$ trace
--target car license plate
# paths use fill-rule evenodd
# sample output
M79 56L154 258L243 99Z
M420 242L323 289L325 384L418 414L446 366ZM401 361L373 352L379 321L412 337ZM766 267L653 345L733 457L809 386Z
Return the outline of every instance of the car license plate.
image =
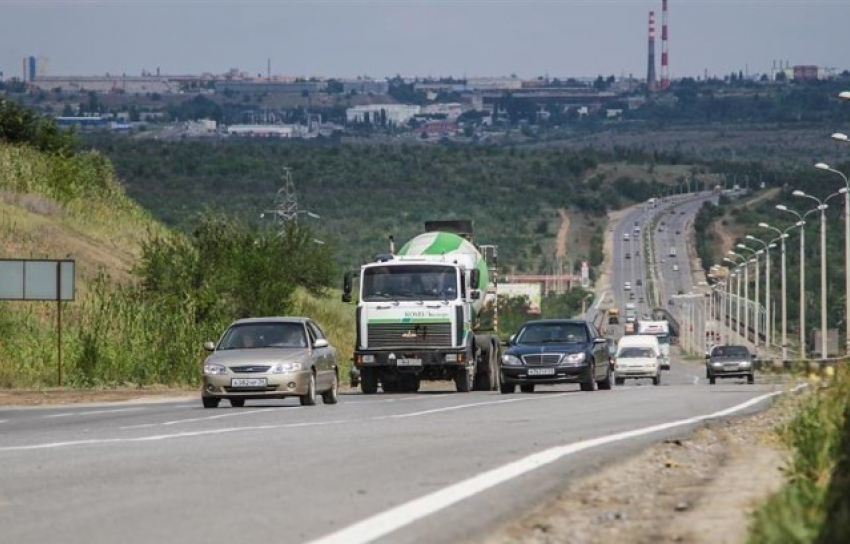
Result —
M555 368L529 368L527 374L530 376L536 376L555 375Z
M727 371L735 371L739 368L737 364L727 364L723 366L723 369Z
M231 387L265 387L267 384L267 380L264 378L233 378L231 381Z
M418 358L399 358L397 361L397 366L422 366L422 359Z

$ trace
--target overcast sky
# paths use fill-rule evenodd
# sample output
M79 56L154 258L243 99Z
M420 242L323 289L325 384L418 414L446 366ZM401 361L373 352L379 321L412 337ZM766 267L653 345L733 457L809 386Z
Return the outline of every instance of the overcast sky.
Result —
M660 63L661 0L98 0L0 0L0 69L6 77L21 76L23 56L47 57L49 75L139 74L144 70L171 74L222 73L231 68L265 75L269 57L273 74L316 76L492 76L516 74L520 77L622 75L646 76L647 12L656 10L656 59ZM850 0L669 0L670 71L671 77L721 75L740 70L750 73L768 73L774 60L850 69Z

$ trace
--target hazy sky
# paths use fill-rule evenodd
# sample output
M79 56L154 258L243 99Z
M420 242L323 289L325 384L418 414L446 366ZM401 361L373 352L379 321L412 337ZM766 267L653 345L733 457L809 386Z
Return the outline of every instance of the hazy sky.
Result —
M661 0L119 0L0 0L0 69L6 78L21 75L21 58L31 55L49 58L48 75L140 74L142 70L179 74L207 72L221 73L233 68L264 75L269 57L273 74L331 76L487 76L516 74L520 77L622 75L646 76L647 13L654 8L657 20L656 57L660 64ZM670 70L673 77L727 74L738 70L761 73L769 71L774 60L850 69L850 0L669 0Z

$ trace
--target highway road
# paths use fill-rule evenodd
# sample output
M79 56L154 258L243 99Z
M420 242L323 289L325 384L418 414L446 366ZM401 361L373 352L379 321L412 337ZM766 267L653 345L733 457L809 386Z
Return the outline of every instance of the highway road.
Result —
M417 394L367 396L346 391L338 405L303 407L295 401L250 402L243 408L202 409L199 398L180 398L167 401L0 409L0 535L8 542L127 543L273 540L279 542L346 543L474 542L547 499L566 486L661 439L685 435L705 420L758 411L785 387L760 376L752 386L736 380L708 386L702 363L679 360L674 350L674 363L656 388L649 380L631 381L610 391L580 392L578 386L539 387L534 394L456 393L450 382ZM686 257L685 225L702 202L666 202L656 208L644 206L632 209L615 228L612 288L620 308L625 303L623 281L631 281L642 314L652 310L644 291L648 276L642 235L654 213L662 214L673 234L655 233L653 253L677 244L680 268L674 275L668 263L653 262L667 293L689 290L692 282ZM642 234L634 241L635 222Z
M250 402L243 408L202 409L199 397L158 402L0 409L0 534L6 542L124 543L274 540L278 542L453 542L476 539L544 500L569 483L660 439L683 435L704 419L759 409L782 386L758 380L753 386L731 381L711 388L705 384L702 366L683 362L665 374L662 387L639 381L608 391L580 392L577 386L541 387L534 394L454 393L450 383L444 389L409 395L377 395L343 394L339 405L302 407L296 401Z

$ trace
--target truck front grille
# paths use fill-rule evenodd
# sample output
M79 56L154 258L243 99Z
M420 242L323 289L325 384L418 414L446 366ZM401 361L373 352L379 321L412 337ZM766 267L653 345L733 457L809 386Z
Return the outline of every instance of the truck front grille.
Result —
M370 323L367 327L367 340L369 348L444 348L452 346L452 334L450 322L438 323L411 324L397 323Z

